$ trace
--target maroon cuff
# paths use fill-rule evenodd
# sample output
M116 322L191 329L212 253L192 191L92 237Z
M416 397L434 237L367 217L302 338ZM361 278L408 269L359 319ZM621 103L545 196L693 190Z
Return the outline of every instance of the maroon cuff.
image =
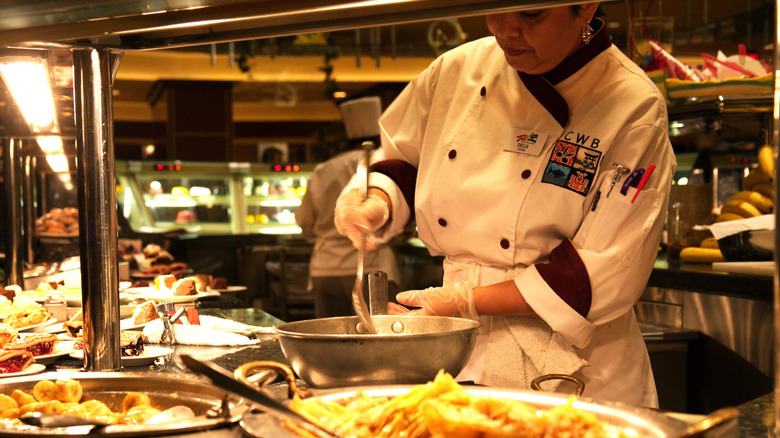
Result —
M592 301L592 291L587 270L575 247L567 238L551 252L550 262L536 265L537 270L545 281L556 294L583 317L587 317Z
M409 163L401 160L386 160L373 164L370 171L380 173L390 178L400 189L409 207L411 214L410 220L414 218L414 199L417 174L417 169Z

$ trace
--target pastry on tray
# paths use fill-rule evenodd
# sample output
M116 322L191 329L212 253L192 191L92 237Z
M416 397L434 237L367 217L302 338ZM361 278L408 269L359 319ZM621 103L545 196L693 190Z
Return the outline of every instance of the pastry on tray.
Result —
M171 288L171 290L174 296L183 296L196 295L198 292L196 288L194 278L190 277L186 277L176 281Z
M60 339L55 334L40 334L38 335L31 335L15 341L11 343L5 344L2 348L6 350L25 350L31 352L35 356L49 355L53 353L59 343Z
M137 356L141 356L144 351L145 339L142 331L122 331L120 334L120 340L121 356L126 357ZM73 345L74 350L83 350L83 338L80 335Z
M22 328L42 323L51 319L51 314L48 312L41 306L36 305L25 308L21 311L7 316L3 322L14 328Z
M0 324L0 347L5 344L15 341L18 337L18 333L16 329L7 324Z
M155 290L170 290L177 279L174 275L168 274L159 275L155 276L154 280Z
M191 277L195 280L196 291L201 292L205 292L209 290L213 278L211 275L203 274L197 274Z
M30 364L34 362L34 358L31 352L24 350L0 350L0 374L16 373L22 371L27 368Z
M227 279L224 277L215 277L212 281L210 287L211 289L216 290L223 290L227 289L228 284L227 283Z
M149 300L137 306L134 311L132 317L132 321L133 325L139 325L147 323L151 321L159 318L159 314L158 314L156 309L156 305L154 301Z

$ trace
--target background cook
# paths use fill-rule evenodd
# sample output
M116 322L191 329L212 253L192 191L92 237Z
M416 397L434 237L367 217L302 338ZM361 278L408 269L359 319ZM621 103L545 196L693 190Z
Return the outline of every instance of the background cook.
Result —
M410 219L416 219L419 236L433 255L445 255L443 287L398 294L399 303L421 308L416 313L480 318L484 326L474 354L459 378L490 385L527 388L530 379L545 373L570 373L586 381L585 396L653 407L658 403L648 355L633 309L646 284L657 253L670 186L677 164L668 138L666 106L662 94L641 70L612 44L601 19L594 19L598 3L489 15L486 22L494 36L467 43L442 55L408 85L381 117L382 147L373 157L371 197L361 205L352 185L343 190L335 211L337 228L357 245L360 230L373 232L368 248L400 232ZM627 173L650 168L656 166L640 193L634 186L621 193Z

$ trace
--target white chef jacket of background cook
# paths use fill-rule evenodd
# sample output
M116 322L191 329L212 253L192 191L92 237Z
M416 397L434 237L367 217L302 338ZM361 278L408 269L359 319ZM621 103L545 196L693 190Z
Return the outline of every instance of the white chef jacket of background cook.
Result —
M363 155L362 150L353 150L341 153L315 166L300 206L295 210L295 218L302 231L302 237L314 242L309 269L309 276L316 277L355 276L357 268L357 251L348 238L339 234L334 225L334 208L338 194L356 171L358 163ZM400 269L394 252L390 244L379 244L375 250L366 252L365 265L365 272L382 271L387 274L388 281L400 284L401 278Z
M519 291L536 313L575 347L577 354L591 364L576 374L586 381L585 396L647 406L657 406L657 398L646 348L632 309L645 286L657 255L671 180L676 170L676 160L668 138L666 106L659 89L614 44L554 87L568 103L571 121L563 129L523 84L516 71L509 67L493 37L462 45L441 56L408 85L381 117L382 146L371 162L397 158L417 167L415 216L420 237L433 255L446 255L461 262L472 262L481 266L477 285L500 283L511 269ZM533 265L549 261L549 253L565 239L571 239L587 269L592 286L592 306L585 319L572 309L547 285ZM599 152L600 159L592 187L586 196L541 180L557 139L575 143ZM615 162L634 170L654 163L658 167L633 205L630 201L636 189L620 194L623 177L607 199ZM410 215L399 189L387 176L372 173L372 184L389 192L393 207L392 222L381 230L385 239L401 231ZM538 156L503 150L513 145L519 129L548 135ZM450 281L467 279L467 272L461 269ZM590 210L598 189L602 193L594 211ZM475 354L471 362L484 361L484 354ZM506 250L499 243L506 238L511 243Z

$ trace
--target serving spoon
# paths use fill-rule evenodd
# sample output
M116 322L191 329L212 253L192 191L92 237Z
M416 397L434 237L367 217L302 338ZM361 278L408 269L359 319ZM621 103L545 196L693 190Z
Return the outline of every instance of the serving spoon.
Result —
M377 334L376 330L363 294L363 279L364 273L365 247L367 236L366 232L361 232L361 244L358 250L358 259L356 279L352 291L352 299L353 307L359 319L366 331L372 334ZM361 202L366 202L368 191L368 164L371 152L373 149L373 142L368 141L362 143L364 153L359 162L357 169L357 175L360 180L360 184L358 188L358 194Z

